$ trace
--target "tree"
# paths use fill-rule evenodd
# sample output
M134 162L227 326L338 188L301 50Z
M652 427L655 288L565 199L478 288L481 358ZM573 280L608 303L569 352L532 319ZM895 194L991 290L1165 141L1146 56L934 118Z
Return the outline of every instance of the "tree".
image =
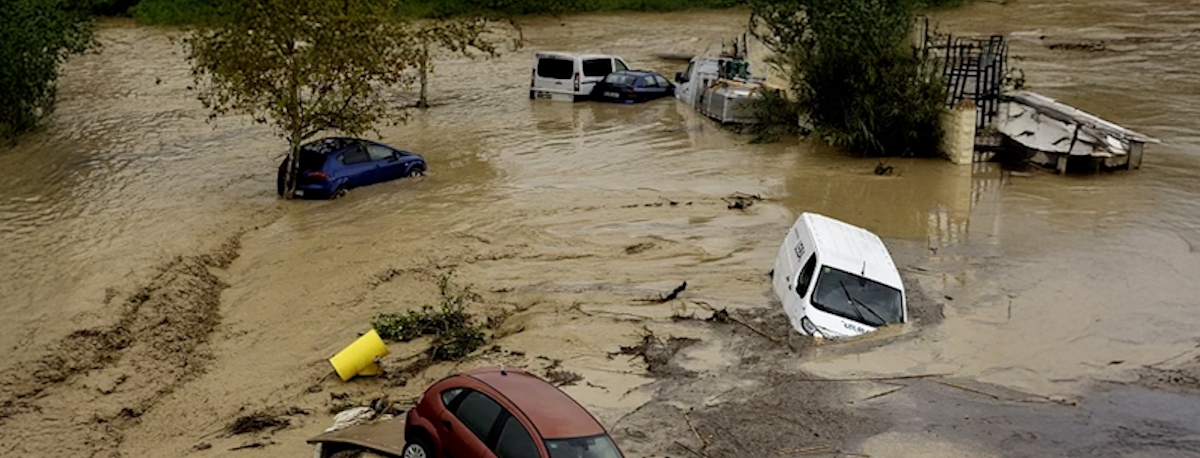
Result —
M372 129L380 121L404 121L405 112L393 108L383 90L412 85L412 70L418 60L418 51L407 23L395 20L387 0L229 0L220 6L217 17L190 33L184 40L202 103L212 111L209 119L232 113L249 114L256 122L270 125L290 144L284 179L284 196L293 197L299 169L299 150L304 141L326 131L337 131L354 137Z
M780 66L789 74L792 93L800 110L821 138L856 153L873 156L935 155L942 133L940 118L945 102L944 86L934 60L907 43L915 12L920 5L916 0L751 0L751 30L774 54L773 63Z
M0 4L0 139L29 129L52 110L55 99L55 89L61 66L70 55L84 52L94 46L92 22L85 5L67 0L2 0Z
M416 25L414 36L419 45L417 64L419 91L417 107L426 109L429 105L427 96L428 76L433 70L433 63L430 51L433 47L438 46L472 58L472 50L481 51L492 57L498 56L497 41L489 39L486 35L494 24L499 24L492 16L480 13L469 15L425 20ZM514 49L520 46L520 40L514 40Z

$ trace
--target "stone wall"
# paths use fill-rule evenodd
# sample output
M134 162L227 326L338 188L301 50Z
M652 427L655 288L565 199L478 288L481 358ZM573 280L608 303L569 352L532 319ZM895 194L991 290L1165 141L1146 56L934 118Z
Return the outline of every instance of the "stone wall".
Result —
M976 112L977 108L972 100L963 100L957 104L950 110L943 114L942 123L944 131L944 137L942 143L942 152L951 162L961 165L973 164L974 154Z

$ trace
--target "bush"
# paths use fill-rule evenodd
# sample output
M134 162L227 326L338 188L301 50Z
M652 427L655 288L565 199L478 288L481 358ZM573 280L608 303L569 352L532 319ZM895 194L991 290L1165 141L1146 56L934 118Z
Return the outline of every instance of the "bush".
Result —
M433 361L452 361L461 359L467 356L485 343L486 339L481 325L473 323L475 318L466 311L466 306L475 295L466 287L459 288L451 282L451 273L439 277L438 283L440 300L439 306L424 305L420 311L410 311L399 314L379 314L372 318L371 325L383 339L395 341L408 341L423 336L434 336L434 340L428 352L429 359Z
M88 4L63 0L5 0L0 3L0 137L7 137L33 128L41 118L49 114L53 107L56 84L61 66L70 55L84 52L93 46L92 23Z
M754 136L750 143L772 143L778 141L782 136L805 133L800 123L800 105L787 99L784 95L773 91L763 92L763 97L752 100L751 105L757 123L746 126L746 132Z
M218 11L218 0L142 0L129 10L133 17L140 23L170 25L194 24L203 22L215 17Z
M820 138L859 154L871 156L936 156L942 133L940 118L945 102L944 86L934 60L914 49L907 42L916 9L923 4L913 0L751 0L753 31L776 53L774 61L789 73L795 101Z

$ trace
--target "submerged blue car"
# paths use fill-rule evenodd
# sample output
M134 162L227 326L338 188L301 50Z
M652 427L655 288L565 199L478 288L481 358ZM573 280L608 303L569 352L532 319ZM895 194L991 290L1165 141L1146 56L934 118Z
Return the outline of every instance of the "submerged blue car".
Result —
M594 87L592 97L597 100L615 102L634 103L652 100L664 97L672 97L675 92L675 86L663 76L657 73L648 71L627 70L609 73L603 80Z
M406 177L421 176L427 171L427 164L420 155L367 140L338 137L329 137L302 145L299 156L299 172L295 197L325 199L338 197L350 189ZM278 193L282 196L285 191L285 179L290 159L285 159L280 165L277 182Z

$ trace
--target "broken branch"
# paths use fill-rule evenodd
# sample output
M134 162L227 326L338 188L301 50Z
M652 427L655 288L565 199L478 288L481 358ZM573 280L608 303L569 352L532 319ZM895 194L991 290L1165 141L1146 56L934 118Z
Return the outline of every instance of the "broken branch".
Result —
M704 458L709 458L705 454L698 452L687 446L683 444L678 441L674 441L674 444L699 457Z
M952 383L938 380L936 383L946 386L982 395L996 399L1000 399L999 396L980 390L973 388Z

